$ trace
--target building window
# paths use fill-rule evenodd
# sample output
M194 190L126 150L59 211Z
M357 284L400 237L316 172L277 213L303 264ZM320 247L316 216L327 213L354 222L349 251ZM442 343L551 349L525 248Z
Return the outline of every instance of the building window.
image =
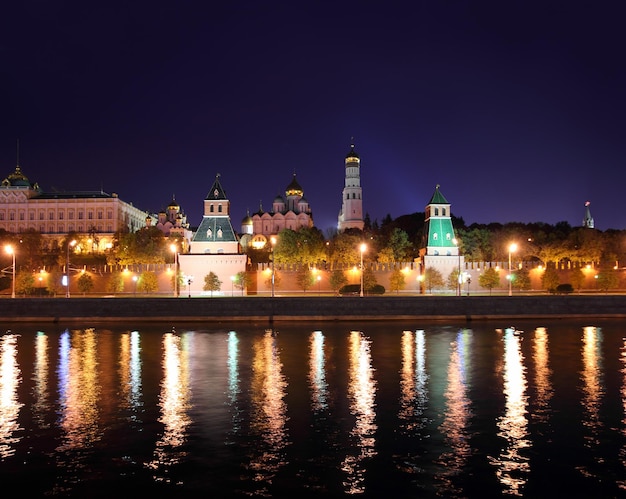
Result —
M35 217L35 213L32 211L30 212L29 213L29 219L30 221L34 221Z
M59 220L63 220L64 218L64 212L62 211L60 211L58 215Z
M446 216L446 209L444 208L442 208L442 216Z
M45 233L45 227L44 225L40 225L39 230L40 233Z
M5 220L5 214L4 212L0 212L0 220L3 221Z
M437 233L433 233L433 240L436 241L438 240L438 235Z
M25 218L25 216L24 212L20 212L19 215L20 222L21 220L22 222Z
M44 213L45 212L41 211L39 213L39 220L42 221L44 220Z
M73 211L69 211L68 216L69 219L72 220L74 219L74 213Z
M103 218L103 213L102 211L98 211L97 214L97 218L100 220L104 219Z
M91 220L93 219L93 213L94 212L90 211L88 213L88 219Z
M438 216L439 214L439 210L436 206L434 210L435 216Z
M113 214L112 210L108 210L107 213L107 217L108 219L112 219L113 218Z
M12 221L16 220L15 219L15 212L10 212L9 216L9 220Z
M222 213L222 205L220 205L222 204L218 205L218 212L221 213Z
M210 212L213 213L214 211L214 206L212 205L210 205Z
M446 240L450 241L451 239L451 235L452 234L448 233L446 235Z
M81 210L79 211L78 212L78 219L81 220L84 218L84 215L82 210Z

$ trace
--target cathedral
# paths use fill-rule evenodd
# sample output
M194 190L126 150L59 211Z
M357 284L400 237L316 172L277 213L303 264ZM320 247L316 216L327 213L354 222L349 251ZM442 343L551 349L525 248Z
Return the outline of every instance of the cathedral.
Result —
M286 188L285 196L277 195L274 199L271 212L265 212L261 205L257 212L251 215L247 215L242 221L241 230L242 234L241 243L243 247L251 246L255 248L261 248L265 247L271 236L277 234L284 229L297 230L304 227L309 228L314 226L312 212L308 202L304 196L304 191L298 182L294 173L291 181Z

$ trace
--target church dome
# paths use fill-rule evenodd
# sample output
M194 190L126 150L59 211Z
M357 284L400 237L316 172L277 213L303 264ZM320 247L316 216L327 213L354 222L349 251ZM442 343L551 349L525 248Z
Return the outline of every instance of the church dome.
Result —
M296 174L294 173L291 181L289 185L287 186L286 191L287 196L302 196L303 192L302 188L299 184L296 179Z
M353 143L349 152L346 156L346 159L352 158L359 159L359 156L355 150L354 145Z
M274 203L283 203L285 202L283 197L281 195L277 195L274 199Z
M174 200L176 199L171 199L173 200L169 203L168 208L169 210L173 210L181 208L180 207L180 205Z
M243 218L241 224L243 225L241 226L246 226L253 225L253 221L252 217L249 216L251 215L247 215L247 216Z
M13 173L7 176L2 183L4 186L21 187L30 187L30 183L27 177L23 174L19 165L18 165Z

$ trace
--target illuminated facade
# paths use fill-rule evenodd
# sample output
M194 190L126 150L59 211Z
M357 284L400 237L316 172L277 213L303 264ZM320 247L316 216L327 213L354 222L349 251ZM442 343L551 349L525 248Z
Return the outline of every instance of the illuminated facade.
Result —
M160 211L157 216L155 226L167 237L178 239L182 244L182 252L188 252L193 234L191 230L186 216L179 205L173 197L166 209ZM151 226L153 222L153 218L149 216L146 220L146 225Z
M455 235L451 217L450 204L439 190L441 186L437 185L434 193L425 209L425 222L423 247L420 251L425 268L435 268L445 277L453 271L463 267L464 259L460 252L460 243Z
M353 143L350 150L345 159L345 183L342 195L342 207L339 213L338 220L338 231L341 232L351 228L363 230L364 226L362 195L362 188L360 182L360 158L354 148Z
M221 283L221 288L216 294L225 293L221 290L233 290L232 280L237 274L246 270L247 256L241 253L239 239L232 226L230 218L230 202L220 182L220 174L217 175L204 201L203 218L191 241L189 253L179 255L180 270L189 296L212 295L213 292L204 291L205 279L211 272L215 274Z
M313 216L308 202L304 196L303 189L297 181L295 172L291 181L285 191L285 196L279 195L274 198L271 212L264 212L261 206L259 210L250 217L249 213L242 221L242 246L252 246L258 248L262 248L268 243L270 236L278 234L283 229L297 230L304 227L308 228L313 227Z
M71 232L88 235L91 244L90 251L99 251L107 249L112 242L113 235L117 232L135 231L145 226L148 213L135 207L130 203L122 201L115 193L109 194L102 191L44 192L37 183L31 183L19 166L0 183L0 228L13 233L19 233L34 229L42 234L45 248L52 249L61 245L61 241Z

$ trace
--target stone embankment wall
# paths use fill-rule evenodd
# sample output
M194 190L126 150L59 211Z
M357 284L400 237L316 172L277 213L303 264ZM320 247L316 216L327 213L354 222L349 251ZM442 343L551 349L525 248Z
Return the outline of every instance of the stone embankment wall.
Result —
M351 321L419 319L424 320L459 320L466 321L491 319L592 317L597 318L626 318L626 295L563 296L501 296L497 297L475 296L449 297L435 296L307 297L161 298L4 298L0 300L0 316L2 322L54 322L81 321L165 322L169 325L192 321L210 324L218 322L243 321L269 324L278 321L331 321L347 320Z

